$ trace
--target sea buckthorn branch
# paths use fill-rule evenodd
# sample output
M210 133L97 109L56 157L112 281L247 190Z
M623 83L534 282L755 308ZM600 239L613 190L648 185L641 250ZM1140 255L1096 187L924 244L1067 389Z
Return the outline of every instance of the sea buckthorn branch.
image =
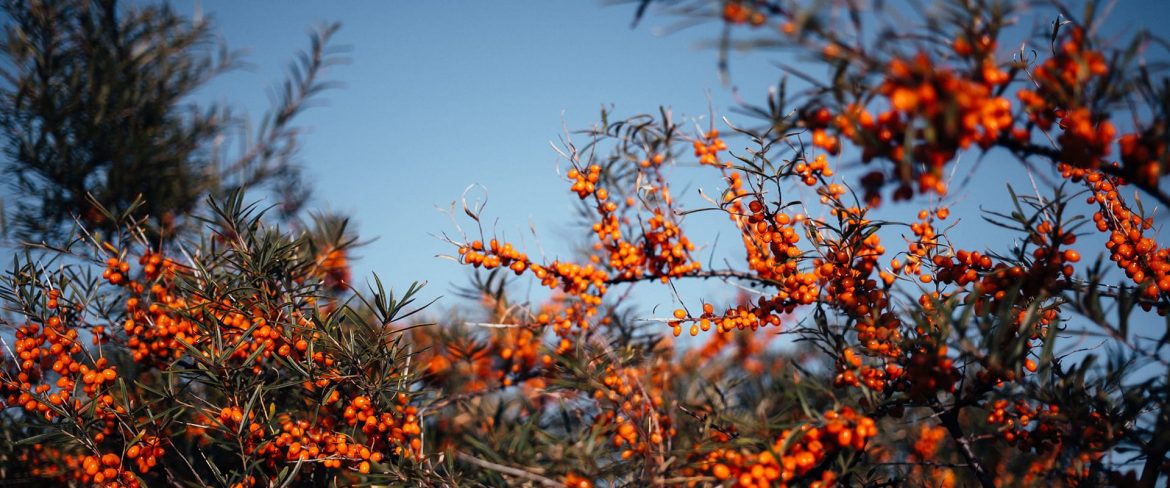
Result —
M773 2L695 1L676 6L679 15L692 18L712 3L731 13L719 14L726 25L721 44L724 50L733 44L730 39L747 15L778 28L751 31L748 36L760 38L736 46L794 46L824 64L838 66L843 74L830 84L820 83L816 77L786 69L814 87L800 95L800 107L794 111L782 110L786 102L769 94L768 108L747 107L749 111L766 118L779 133L797 127L811 131L813 145L837 155L843 141L851 141L863 150L863 161L878 157L892 162L892 171L872 171L861 179L868 203L880 202L880 190L891 180L900 183L894 192L895 201L911 196L917 183L919 192L944 189L940 168L954 158L954 149L976 143L983 149L1030 144L1032 131L1061 130L1050 138L1057 154L1048 161L1097 166L1115 142L1121 146L1125 175L1166 204L1165 194L1158 188L1157 179L1166 172L1169 140L1166 110L1156 108L1168 96L1153 78L1132 66L1148 33L1140 33L1126 49L1099 49L1086 33L1093 28L1063 18L1050 29L1037 33L1036 40L1051 56L1034 63L1025 60L1024 49L1014 62L997 62L998 39L1018 13L1011 7L952 1L935 20L922 27L929 35L903 34L918 26L884 30L877 38L885 48L877 52L866 47L871 40L862 35L863 13L852 3L818 11L811 3L794 2L782 7ZM1118 138L1107 111L1128 103L1129 107L1150 105L1156 107L1148 123L1135 113L1135 130ZM1033 86L1011 91L1007 82L1021 75ZM874 114L871 101L882 98L890 110ZM726 52L720 52L720 66L725 68ZM1018 97L1020 104L1012 108L1012 99ZM866 81L862 86L846 80ZM1057 8L1053 15L1068 14ZM763 18L747 14L759 11Z
M679 334L684 320L692 322L691 334L696 335L699 330L707 331L713 323L721 333L733 329L756 328L768 325L779 325L779 315L791 313L797 306L811 304L817 293L813 285L815 281L813 275L800 272L796 267L803 253L794 244L799 241L799 235L793 228L806 222L804 214L798 213L791 217L786 213L774 212L759 200L752 200L746 209L741 200L760 191L766 181L778 182L786 177L800 177L806 185L813 186L832 174L823 156L817 158L811 165L798 158L778 168L774 175L769 176L762 171L770 162L758 152L752 160L740 159L754 167L739 169L728 163L718 163L718 152L726 148L714 130L702 135L707 143L696 142L696 155L707 159L700 162L718 167L730 187L725 191L721 207L741 231L749 264L755 273L764 279L782 285L777 294L769 299L762 297L756 305L729 310L721 316L715 315L709 304L705 305L703 315L698 318L688 317L685 310L675 310L675 318L680 320L668 324L674 328L675 335ZM753 174L760 180L751 189L745 188L743 174ZM757 137L757 141L766 148L770 146Z
M1062 142L1062 146L1068 146L1070 150L1083 142L1089 142L1082 147L1094 148L1091 138L1098 136L1089 134L1089 131L1083 129L1083 123L1076 120L1084 120L1084 115L1077 113L1070 116L1074 118L1080 117L1081 119L1071 120L1070 124L1074 122L1082 124L1082 127L1076 127L1068 124L1070 134ZM1048 293L1070 286L1069 275L1064 269L1073 269L1067 265L1056 264L1060 272L1056 274L1065 274L1064 284L1059 287L1054 288L1055 283L1049 282L1046 286L1042 280L1034 282L1041 288L1047 288ZM813 137L816 144L826 150L832 151L836 151L837 142L830 138L823 132L814 132ZM970 39L979 38L968 35L965 39L956 39L955 46L956 54L966 54L972 51L972 45L969 41ZM998 140L1000 144L1017 144L1019 139L1019 130L1013 132L1014 139L1004 135L999 136ZM1052 273L1044 270L1051 269L1052 264L1046 262L1044 265L1036 268L1036 276L1051 275ZM1053 258L1059 257L1063 259L1067 256L1062 252L1051 252L1044 249L1045 256L1038 256L1036 257ZM986 51L990 44L986 41L975 44L975 50L982 50ZM1054 163L1061 161L1062 155L1054 151L1049 159ZM1159 198L1161 194L1155 183L1149 188L1149 192ZM824 112L819 112L820 120L825 120L821 123L826 124L831 115ZM903 100L909 100L905 93L900 94L895 91L891 91L888 95L900 97ZM1102 133L1104 138L1108 139L1110 131L1108 127L1103 126ZM1074 252L1068 258L1071 262L1075 262L1078 255ZM929 278L933 281L934 275L923 274L923 281ZM1001 86L995 90L997 94L1001 94L1004 90L1004 86ZM979 274L975 274L972 278L967 278L967 281L973 281L978 279ZM1128 151L1132 154L1136 154L1138 150L1131 147ZM1105 166L1112 171L1116 171L1117 166ZM1075 34L1072 35L1074 44L1078 41ZM1135 137L1129 139L1129 144L1134 144ZM805 113L814 114L818 114L818 111L814 110ZM1070 51L1074 48L1065 47L1064 51ZM1090 156L1089 161L1100 156ZM1157 153L1157 148L1149 152ZM953 279L948 275L945 280ZM1063 237L1058 235L1055 239L1060 239ZM1028 369L1035 369L1034 364ZM730 22L736 22L731 19L726 19ZM978 25L978 23L972 24L968 23L967 25ZM811 125L816 130L816 124ZM1104 154L1103 150L1096 152ZM1023 291L1027 294L1031 294L1026 290ZM1046 317L1047 320L1051 320L1051 317ZM1095 69L1090 66L1090 70ZM1013 70L1018 69L1013 66ZM1042 260L1037 260L1038 264ZM1009 272L1011 268L1007 268ZM1130 273L1134 272L1130 269ZM1054 309L1047 309L1051 311Z
M421 459L421 420L408 392L414 380L399 335L385 325L409 315L415 287L397 300L381 291L367 306L378 323L368 323L337 296L306 237L288 237L264 226L237 200L219 208L223 229L191 266L180 266L168 256L175 248L146 244L132 222L128 233L77 257L101 256L101 278L88 279L85 263L6 282L5 300L23 299L19 314L32 322L17 332L24 371L11 375L7 356L0 386L5 392L4 407L28 408L53 420L39 427L69 447L63 451L33 445L31 463L38 474L64 483L133 486L182 478L213 479L223 485L250 486L307 477L336 476L351 478L387 467L387 475L404 477L411 464L384 465L382 460ZM188 460L183 453L196 445L206 454L202 460ZM50 261L74 250L47 250ZM50 362L42 351L56 355Z
M50 273L45 263L30 259L16 270L5 278L3 286L8 309L16 311L20 320L35 321L16 328L16 358L22 358L19 375L8 370L0 376L0 387L10 394L3 404L7 407L22 406L29 413L40 415L49 422L38 427L44 431L32 451L45 453L39 440L61 435L76 443L66 454L53 450L60 458L32 459L34 465L73 463L69 471L54 470L51 477L62 480L137 484L138 480L128 459L125 463L111 451L113 439L132 437L125 432L148 432L154 428L131 420L141 414L141 407L132 407L125 395L124 381L111 360L117 361L116 350L110 348L112 336L102 321L110 322L110 304L97 302L83 264L69 263ZM124 284L123 275L128 266L114 256L106 262L105 280ZM138 472L144 473L154 466L155 453L151 447L138 462ZM113 247L107 245L96 254L120 255ZM47 341L52 347L40 349ZM56 254L49 262L62 257Z
M616 147L603 166L589 165L590 179L595 172L617 188L623 188L621 195L611 199L605 188L598 188L591 198L596 205L589 209L599 216L599 221L592 227L598 238L594 251L606 251L612 273L631 278L640 275L656 276L664 281L699 269L699 263L689 256L694 247L680 229L678 213L663 168L667 162L679 130L672 120L670 111L663 109L660 121L650 118L631 125L623 131L617 131L626 123L616 123L606 131L590 131L594 139L584 150L592 151L603 142L616 139ZM569 144L570 157L575 163L581 159L579 151ZM639 148L631 147L632 141L638 141ZM636 151L643 153L641 158L635 157ZM581 166L573 171L585 171ZM578 191L583 201L587 197Z
M688 273L684 278L705 280L709 279L728 280L735 280L753 283L763 286L779 287L783 284L774 280L762 278L758 275L750 272L733 269L712 269ZM659 280L659 278L650 276L641 276L643 277L627 278L619 277L610 279L605 283L612 285L643 282Z
M1000 307L996 302L1018 306L1016 312L1055 296L1068 287L1068 280L1074 273L1074 264L1080 261L1080 253L1074 249L1061 249L1077 243L1076 229L1084 220L1076 218L1066 222L1065 212L1070 198L1058 188L1053 198L1018 197L1016 211L1009 215L991 212L992 216L1003 217L1004 221L988 218L991 222L1002 227L1017 229L1026 235L1027 239L1013 249L1013 257L991 256L975 251L949 249L946 254L938 253L923 254L925 263L933 268L938 282L957 285L962 293L976 308L976 313ZM1023 202L1032 207L1034 214L1026 215L1018 202Z
M1134 174L1126 170L1125 166L1109 164L1101 164L1095 169L1109 176L1125 179L1127 183L1137 187L1163 205L1170 205L1170 195L1155 182L1147 182L1141 179L1133 178ZM1030 143L1025 144L1015 139L1007 138L1002 138L996 144L1005 148L1022 158L1033 156L1039 156L1048 161L1061 161L1059 152L1051 147Z
M953 21L963 32L952 53L959 60L971 57L980 60L962 72L971 76L952 77L946 70L939 71L937 85L931 70L919 71L928 74L924 85L915 79L910 56L901 56L895 49L891 60L878 60L856 39L847 42L840 35L849 30L859 33L860 23L841 30L832 26L817 12L795 4L790 9L774 9L782 34L779 43L800 46L831 64L840 61L842 67L860 78L875 77L883 71L889 72L882 84L874 83L874 91L888 99L895 110L884 113L879 122L857 103L849 104L841 100L855 96L843 84L815 87L825 92L832 92L843 107L834 115L830 108L836 105L811 92L795 120L787 117L784 111L756 109L757 113L780 115L781 119L772 116L773 125L782 130L795 125L812 130L813 144L835 155L841 148L841 138L852 140L869 151L870 157L883 156L895 163L895 175L903 184L895 194L896 199L906 198L912 191L907 180L919 170L907 162L909 154L901 154L907 138L923 137L915 133L900 138L904 125L921 116L929 121L937 108L947 106L953 99L934 104L939 97L953 97L958 94L958 106L986 106L986 113L963 118L968 128L979 128L982 116L984 134L990 136L1004 128L1003 101L987 104L979 101L979 94L990 92L979 84L993 88L1003 85L1007 78L990 60L995 37L1004 21L1000 15L994 15L985 22ZM915 156L924 157L934 154L940 162L954 156L949 147L966 146L974 135L955 138L937 132L955 124L928 124L922 143L915 145ZM886 176L876 171L863 179L869 203L876 202L878 197L875 189L883 186ZM921 174L920 189L942 189L939 171L932 170ZM983 17L985 13L970 5L958 5L955 10L964 10L973 17ZM972 85L961 91L942 91L940 87L956 88L951 83L967 83L969 78ZM894 35L890 46L898 46L906 41ZM882 140L891 145L885 151L878 146ZM831 128L841 133L833 135L826 130ZM856 19L861 15L854 10L850 14ZM852 10L857 6L849 6L841 10ZM772 105L784 105L782 99ZM808 82L813 77L801 76Z
M1025 254L1033 254L1038 258L1049 256L1060 256L1059 260L1037 260L1031 265L1024 264L1034 269L1042 269L1046 267L1051 270L1040 275L1057 276L1063 273L1067 276L1064 270L1069 269L1063 262L1066 258L1065 253L1075 259L1077 254L1072 251L1051 250L1050 246L1066 245L1075 243L1075 237L1068 228L1061 224L1060 217L1065 206L1064 202L1068 197L1062 198L1059 193L1050 203L1042 200L1035 204L1038 211L1037 216L1031 220L1040 222L1030 231L1032 237L1029 241L1041 244L1035 253L1026 253L1024 248L1017 251L1018 259L1024 259ZM968 404L989 391L983 371L979 371L980 383L975 383L976 388L963 399L956 399L955 409L964 403ZM1050 308L1029 308L1026 315L1032 315L1040 320L1036 321L1043 326L1049 323L1055 318L1056 307ZM1052 426L1046 423L1037 428L1035 439L1042 439L1046 436L1045 432L1062 432L1054 429L1065 429L1064 424L1058 422ZM1101 445L1089 444L1089 447L1072 447L1074 454L1096 456L1100 455ZM1003 434L1009 442L1015 444L1017 436L1021 431L1009 429ZM1002 348L992 348L992 355L979 360L985 365L997 363L994 352ZM1034 361L1027 359L1024 364L1026 370L1035 372L1037 367ZM1078 471L1070 476L1074 478L1088 476L1087 471ZM1032 226L1022 214L1018 217L1028 230ZM1060 451L1063 445L1068 446L1068 443L1057 440L1055 444L1055 450ZM1037 448L1037 452L1051 452L1054 443L1049 443L1043 450ZM1025 323L1024 311L1018 311L1020 317L1015 323ZM1035 289L1043 292L1047 286L1049 291L1055 290L1049 284ZM1026 282L1017 287L1023 292L1029 289ZM1028 415L1021 418L1024 426L1028 425ZM1029 431L1022 431L1026 438L1032 438ZM1041 216L1056 219L1052 221L1040 219ZM1111 425L1121 425L1124 421L1116 421ZM1006 404L1003 400L999 400L995 405ZM1051 334L1040 332L1041 337ZM1056 291L1063 289L1065 285L1061 285ZM1027 352L1027 344L1022 352ZM1009 372L1007 378L1014 376ZM1036 313L1037 309L1044 313ZM1014 362L1009 359L1007 363Z
M591 143L579 149L570 141L564 141L565 150L560 152L574 165L568 175L573 184L571 188L582 201L582 215L595 222L592 227L596 240L590 260L608 266L610 274L630 278L642 275L657 277L665 283L670 277L679 276L699 269L699 263L690 256L693 246L680 229L680 217L663 170L664 165L670 160L678 129L669 110L662 109L660 119L643 116L608 124L608 113L602 112L603 125L584 132L592 138ZM614 147L606 157L597 157L603 143L613 143Z
M526 254L515 250L511 243L501 243L493 238L486 247L480 240L458 245L461 263L490 270L500 267L509 268L517 274L532 273L545 287L579 297L586 303L594 306L600 303L601 297L607 290L605 283L609 274L592 263L584 266L574 263L555 260L546 265L533 263Z
M1170 278L1166 277L1170 269L1166 250L1161 248L1154 239L1142 235L1152 227L1152 219L1132 210L1120 195L1118 189L1127 182L1119 177L1106 176L1103 172L1079 169L1066 165L1061 165L1062 175L1074 182L1084 182L1091 192L1087 203L1098 205L1099 210L1093 214L1093 220L1098 231L1109 232L1110 237L1106 245L1111 258L1139 288L1140 294L1144 299L1165 301L1170 291ZM1149 311L1149 301L1142 303L1142 307ZM1166 309L1160 309L1160 313L1166 313Z

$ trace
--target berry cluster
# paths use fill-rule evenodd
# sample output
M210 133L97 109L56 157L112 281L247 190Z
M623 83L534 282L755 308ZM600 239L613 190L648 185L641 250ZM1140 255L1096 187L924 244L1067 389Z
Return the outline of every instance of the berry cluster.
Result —
M846 407L839 410L832 410L824 413L822 421L816 425L808 424L781 433L769 450L753 453L745 449L719 448L704 454L696 453L693 462L704 474L737 487L758 487L804 485L826 487L835 485L836 474L832 469L816 470L826 459L842 451L865 451L868 440L877 434L876 424L872 419L859 414L851 408ZM805 477L810 474L815 474L811 480Z

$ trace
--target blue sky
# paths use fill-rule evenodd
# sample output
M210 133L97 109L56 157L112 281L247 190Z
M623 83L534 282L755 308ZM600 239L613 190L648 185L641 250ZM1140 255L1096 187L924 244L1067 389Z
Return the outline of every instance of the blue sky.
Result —
M591 2L265 2L172 1L180 12L212 15L227 46L247 50L250 67L215 80L200 96L241 106L258 118L268 105L266 89L282 79L291 56L308 45L306 30L320 22L341 21L336 44L349 47L350 63L328 71L327 77L344 85L323 95L324 104L307 112L299 121L308 128L301 157L316 193L313 206L352 214L362 237L374 240L360 250L353 274L359 283L373 271L399 290L414 280L429 280L429 295L450 295L453 286L466 283L466 268L434 257L454 250L435 236L456 231L450 219L436 209L448 207L471 184L482 185L490 195L484 225L511 240L533 244L528 228L535 226L550 257L565 257L578 234L570 224L574 198L555 169L567 166L549 146L567 130L583 129L596 122L601 106L612 107L615 118L657 111L660 105L670 107L679 121L708 125L709 105L717 116L748 124L749 118L731 113L737 91L748 102L759 103L781 74L775 63L791 64L821 75L825 68L809 68L785 52L734 54L731 65L732 85L724 85L718 76L715 51L699 47L718 37L719 25L711 22L663 35L674 19L652 13L636 29L631 27L635 5ZM949 196L956 215L968 215L952 234L970 247L1002 247L1011 240L973 217L979 208L1006 210L1005 179L1029 186L1017 162L1003 154L980 161L973 151L959 161L956 180L972 175L971 183ZM1159 29L1170 17L1170 2L1122 0L1114 6L1109 32L1124 32L1140 25ZM720 247L730 253L732 229L723 217L696 214L687 221L696 241L710 243L717 229L725 236ZM716 193L722 186L714 175L699 176L683 169L678 184L691 189L684 203L699 205L693 189L701 187ZM884 218L907 218L918 206L888 205L882 208ZM891 254L905 247L895 236L885 239ZM729 140L732 150L745 145L742 140Z

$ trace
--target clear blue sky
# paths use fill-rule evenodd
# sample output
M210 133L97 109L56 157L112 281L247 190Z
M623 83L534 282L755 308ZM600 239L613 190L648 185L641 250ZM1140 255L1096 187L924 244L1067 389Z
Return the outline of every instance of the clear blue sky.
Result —
M398 289L415 280L429 280L429 295L450 294L452 284L466 283L466 269L434 256L454 251L434 235L456 231L449 218L436 210L458 199L467 185L482 184L490 194L485 223L506 238L534 245L527 228L535 224L550 255L566 256L570 247L556 244L579 236L569 224L573 199L555 168L566 165L548 145L567 129L582 129L597 121L599 107L613 105L617 117L656 111L661 104L672 108L678 120L695 120L707 126L709 100L716 114L746 124L749 118L731 113L735 87L748 102L759 103L780 74L774 62L798 63L783 51L732 56L732 87L720 83L714 50L697 48L718 36L718 24L710 23L659 36L675 20L651 13L637 29L630 29L635 4L604 5L593 1L557 2L543 0L518 2L375 2L177 1L172 4L185 15L200 9L214 18L227 45L248 50L251 69L234 72L216 81L202 96L244 106L257 118L268 105L266 88L282 78L291 55L307 46L306 30L317 22L341 21L337 44L349 46L351 63L329 71L328 78L345 84L323 96L327 103L308 112L299 122L309 127L301 157L316 191L314 206L353 214L362 237L377 239L360 250L353 276L359 283L373 271ZM1022 176L1017 162L1003 154L981 161L970 185L951 196L958 215L984 208L1005 209L1004 179ZM1119 33L1140 25L1160 30L1170 19L1170 2L1123 0L1115 5L1110 24ZM971 213L953 234L971 247L995 246L995 234ZM698 215L687 221L703 243L719 228L725 253L734 244L725 218ZM721 185L711 174L698 180L684 172L683 184L691 184L691 205L703 203L693 196L696 186L717 192ZM966 177L979 154L965 155L956 178ZM912 208L886 205L884 217L904 216ZM891 254L904 248L899 239L885 239ZM745 143L730 141L733 150Z

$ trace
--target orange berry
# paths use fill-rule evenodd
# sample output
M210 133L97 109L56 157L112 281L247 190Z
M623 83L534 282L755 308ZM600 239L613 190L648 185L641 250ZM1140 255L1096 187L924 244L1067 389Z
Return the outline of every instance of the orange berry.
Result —
M719 480L725 480L729 478L731 474L729 467L723 464L716 464L712 470L712 474Z

